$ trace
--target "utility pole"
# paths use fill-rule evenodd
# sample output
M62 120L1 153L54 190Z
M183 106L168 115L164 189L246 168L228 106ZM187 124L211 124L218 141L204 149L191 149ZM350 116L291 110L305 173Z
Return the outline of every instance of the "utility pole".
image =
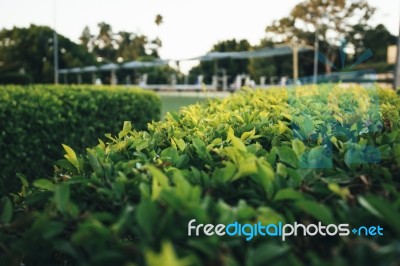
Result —
M397 38L397 54L395 67L394 78L394 89L397 90L400 86L400 20L399 22L399 35Z
M54 61L54 84L56 84L56 86L59 82L59 77L58 68L59 70L58 62L59 64L58 55L58 38L56 30L56 0L54 0L53 4L54 12L54 24L53 39L53 43Z
M292 45L293 59L293 81L294 85L297 85L298 77L298 43L297 45L296 43Z
M316 25L315 37L314 48L314 62L313 79L313 83L316 84L317 84L318 66L318 52L319 48L318 31L318 25Z

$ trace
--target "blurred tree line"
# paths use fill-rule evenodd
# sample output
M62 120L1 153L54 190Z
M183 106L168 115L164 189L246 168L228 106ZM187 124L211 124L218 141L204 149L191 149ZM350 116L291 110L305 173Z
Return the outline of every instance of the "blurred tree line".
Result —
M110 63L119 63L133 61L152 61L160 59L158 50L162 47L162 43L159 37L152 39L143 34L139 34L131 32L123 31L115 32L110 24L102 22L98 24L97 32L93 35L89 27L85 27L79 39L81 43L88 52L96 56L96 60L99 64ZM167 65L159 67L150 67L131 70L120 69L117 73L117 77L120 83L139 83L143 74L146 74L148 83L156 84L167 83L171 81L172 75L178 76L179 72ZM110 73L104 72L98 73L104 82L108 82ZM155 19L155 25L160 26L163 22L163 17L158 14Z
M372 26L368 23L376 10L365 0L304 0L291 9L288 15L267 25L264 38L254 47L246 40L224 40L213 45L210 52L249 51L267 47L272 47L277 44L299 44L313 46L318 41L320 55L318 66L318 73L323 74L333 71L371 68L380 73L394 68L386 63L387 46L396 43L396 38L382 25ZM159 50L163 44L158 37L151 39L145 35L124 31L115 32L110 24L101 21L93 32L88 26L84 28L77 44L62 35L58 35L59 45L59 69L103 64L111 62L118 63L130 61L151 61L159 59ZM32 25L28 28L20 28L4 29L0 31L0 83L16 80L22 83L53 83L53 30L48 27ZM203 75L205 83L210 83L213 75L227 75L229 84L233 82L237 74L246 74L258 82L263 75L267 82L276 82L282 76L293 77L292 55L267 58L241 59L224 59L216 61L203 61L189 71L189 82L195 83L198 75ZM146 72L148 83L169 83L175 75L179 82L183 82L183 75L177 70L168 66L163 67L129 70L121 70L117 72L119 83L138 83L142 75ZM309 76L313 75L314 57L313 51L299 53L299 76ZM110 73L100 71L98 74L106 84ZM164 17L156 15L154 23L158 26L162 25ZM83 76L85 83L93 82L89 73ZM77 83L76 75L69 75L69 83ZM351 65L360 57L364 62L355 66ZM341 48L345 50L345 58L340 53ZM368 55L364 54L368 49L373 52Z
M10 83L6 81L15 81L11 83L22 83L24 84L32 82L39 83L52 83L54 75L53 31L50 27L32 25L28 28L21 28L15 27L9 30L5 29L0 31L0 82ZM59 51L59 64L60 68L71 66L80 66L94 64L96 61L94 55L87 52L84 47L73 42L62 35L58 35Z
M80 45L63 36L58 33L59 69L105 64L110 62L119 63L130 61L152 61L159 58L158 50L162 45L160 38L150 39L145 35L126 31L114 32L110 24L103 22L98 24L97 30L93 35L88 26L84 28L80 38ZM4 29L0 31L0 83L54 83L54 47L53 30L45 26L32 25L28 28L20 28ZM117 73L120 83L125 83L128 78L133 82L137 82L142 74L147 73L149 83L165 83L170 81L172 75L179 74L176 70L168 66L161 67L132 70L122 70ZM98 72L97 75L106 83L110 80L108 72ZM83 74L83 83L91 83L92 79L90 74ZM77 83L77 75L70 74L68 78L68 83ZM155 21L158 26L164 21L161 15L157 15ZM65 79L60 77L61 82Z
M239 51L249 51L266 47L272 47L277 44L283 44L294 45L298 44L314 46L316 40L318 41L320 56L319 54L318 70L319 74L342 70L374 69L378 72L392 70L394 66L386 64L387 46L396 43L396 38L381 24L374 27L368 24L376 9L371 7L366 0L304 0L295 6L287 16L273 22L266 27L266 35L257 46L252 46L245 40L229 40L220 42L214 45L210 52ZM293 70L292 61L292 55L267 58L261 58L234 60L230 59L218 60L217 65L213 62L201 62L189 72L192 81L198 74L203 74L206 82L210 82L211 78L215 73L215 69L218 69L219 75L226 73L230 84L236 75L245 73L258 82L263 75L267 82L273 81L277 82L278 78L283 76L292 77ZM299 76L313 76L314 52L299 53ZM354 66L350 67L360 56L363 62ZM343 63L340 52L343 48L345 52L345 58ZM372 54L364 54L369 48Z

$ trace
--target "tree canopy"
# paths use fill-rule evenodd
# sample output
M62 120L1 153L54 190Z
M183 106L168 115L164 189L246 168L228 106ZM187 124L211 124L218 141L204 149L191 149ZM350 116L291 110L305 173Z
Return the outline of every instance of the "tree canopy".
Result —
M81 43L89 52L94 53L96 57L106 60L114 62L140 60L144 60L159 57L158 50L161 46L161 43L158 38L153 40L144 35L126 31L114 32L111 25L105 22L98 23L97 34L92 34L89 28L85 26L80 38ZM162 23L162 18L155 22Z
M11 29L4 29L0 31L0 73L13 73L17 72L22 74L29 75L35 83L52 83L54 77L53 73L54 69L53 40L53 31L50 27L32 25L28 28L21 28L15 27ZM84 47L73 42L69 39L59 34L58 33L59 51L59 68L82 66L95 63L95 57L87 51Z
M332 64L338 59L338 49L345 40L350 40L352 31L355 25L365 31L368 27L369 20L375 12L375 8L371 7L366 0L304 0L298 4L293 8L288 16L274 22L270 25L266 27L267 34L276 41L288 43L306 43L313 46L315 35L320 43L320 50L326 59L324 64L327 73L331 73Z

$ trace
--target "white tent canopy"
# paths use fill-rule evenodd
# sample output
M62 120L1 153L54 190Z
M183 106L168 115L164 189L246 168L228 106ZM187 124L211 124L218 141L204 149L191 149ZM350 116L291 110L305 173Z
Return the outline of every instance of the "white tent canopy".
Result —
M206 55L194 58L188 59L186 60L193 60L208 61L222 59L230 58L235 59L243 59L254 58L271 57L276 56L289 55L293 53L293 47L288 45L278 45L274 47L267 47L252 51L234 52L211 52L206 54ZM305 45L296 46L298 52L304 52L313 50L313 47Z
M68 73L80 73L82 70L83 69L79 67L75 67L77 68L68 69Z
M99 70L102 71L110 71L119 69L119 65L118 65L114 63L108 63L110 64L106 64L99 67Z
M160 66L169 64L169 62L174 61L178 64L182 61L198 60L203 61L216 61L220 59L232 58L233 59L241 59L258 58L288 55L293 54L293 58L294 72L293 76L296 80L298 76L298 61L297 54L301 52L312 51L313 47L306 45L288 45L282 44L271 47L267 47L252 51L232 52L210 52L202 56L188 59L176 60L166 60L158 59L154 61L131 61L120 64L110 63L102 65L98 67L94 66L79 67L68 69L61 69L58 73L63 74L74 73L78 74L86 72L111 71L113 76L118 69L131 69Z
M82 72L94 72L98 71L98 67L94 66L86 66L88 67L84 67L82 68Z
M129 69L139 68L150 67L160 66L169 64L169 61L171 60L163 60L159 59L161 60L142 62L144 61L133 61L127 62L122 65L122 68Z
M160 60L150 61L132 61L121 64L110 63L99 66L100 67L94 66L88 66L80 68L80 67L65 69L60 69L59 72L60 74L75 73L91 72L104 71L113 71L117 70L121 68L126 69L133 69L138 68L153 67L165 65L169 64L170 60L164 60L158 59Z

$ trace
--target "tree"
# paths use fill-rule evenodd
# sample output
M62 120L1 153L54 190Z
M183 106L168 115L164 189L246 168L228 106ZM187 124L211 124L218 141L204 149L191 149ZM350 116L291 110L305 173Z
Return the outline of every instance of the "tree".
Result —
M161 46L161 41L158 37L155 39L149 39L146 35L125 31L114 32L111 25L105 22L98 23L98 30L96 34L92 35L89 28L85 27L81 35L81 44L86 47L87 51L91 52L96 58L103 58L102 62L111 62L142 61L152 61L160 57L159 56L158 51ZM118 80L123 81L127 80L136 81L138 77L143 71L139 70L126 70L122 69L117 72ZM149 74L149 82L159 82L171 73L170 69L163 68L161 69L146 69L153 73L165 71L166 73L157 78ZM163 19L162 16L158 15L155 22L158 25L162 24ZM110 74L108 73L101 73L102 77Z
M361 25L355 25L350 35L349 40L354 44L355 48L355 57L357 58L367 49L371 49L373 56L369 61L372 62L386 62L387 58L387 46L396 44L396 37L389 32L384 25L380 24L374 28L370 27L365 30Z
M53 73L54 69L53 60L53 30L48 27L32 25L28 28L19 28L15 27L9 30L5 29L0 31L0 62L2 62L2 66L0 66L0 72L5 73L25 73L31 76L35 83L49 83L53 82ZM95 61L94 57L81 46L76 44L62 35L58 35L59 47L59 67L61 68L82 66L91 64Z
M97 57L101 57L107 61L116 62L123 60L124 61L129 61L138 60L145 57L151 60L159 57L158 50L161 45L161 41L157 37L155 40L151 40L145 35L126 31L114 32L111 25L102 21L101 23L98 23L98 33L94 35L91 34L89 28L85 26L80 38L81 44L86 47L87 51L92 52Z
M157 57L158 57L158 49L161 48L162 44L162 42L158 35L151 43L152 54ZM160 25L165 21L163 21L163 17L159 14L157 14L155 19L155 23L159 29Z
M89 47L92 45L90 43L93 37L88 26L85 26L85 27L79 39L80 39L81 43L84 47L87 47L89 51L93 50L93 47Z
M155 23L158 27L159 26L163 23L163 17L159 14L157 14L155 19Z
M117 57L116 51L117 47L116 42L114 38L114 33L112 32L112 28L110 24L103 22L99 23L98 24L98 29L99 31L92 41L93 47L93 51L96 55L98 57L104 58L109 60L116 61Z
M365 29L368 21L374 13L375 9L368 5L367 0L305 0L294 7L289 16L274 22L266 28L266 33L272 35L275 41L298 43L303 42L312 46L313 42L311 32L317 35L318 39L321 43L320 49L322 54L330 61L325 62L326 73L331 73L331 64L328 62L335 62L338 56L337 50L340 46L342 41L346 39L350 39L350 35L352 28L356 23L361 27Z
M138 35L128 32L123 31L118 33L117 38L118 38L116 42L118 48L116 51L116 58L121 57L125 61L130 61L137 60L141 57L147 56L146 50L146 46L148 42L146 36L142 35Z

